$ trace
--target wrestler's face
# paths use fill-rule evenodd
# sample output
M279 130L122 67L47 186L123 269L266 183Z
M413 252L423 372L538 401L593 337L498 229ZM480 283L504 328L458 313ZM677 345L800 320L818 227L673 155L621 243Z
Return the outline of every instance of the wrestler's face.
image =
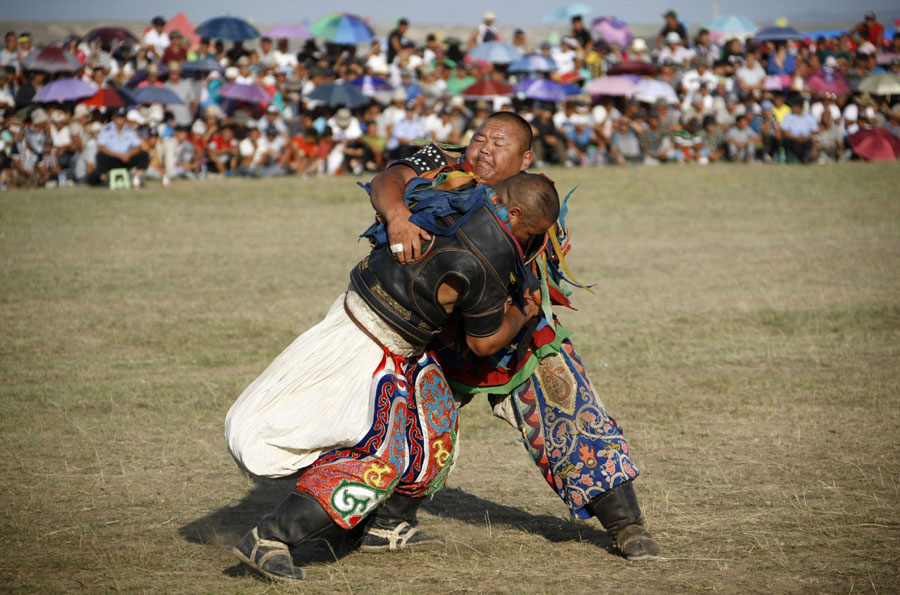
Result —
M546 233L551 225L546 219L542 219L537 223L527 223L525 219L521 217L521 214L516 212L519 207L511 207L509 210L509 225L511 233L519 243L523 250L526 248L530 240L535 237Z
M533 155L531 150L523 150L521 138L516 132L512 125L493 119L488 119L478 128L467 149L465 158L472 166L476 175L490 185L495 185L525 170L531 163Z

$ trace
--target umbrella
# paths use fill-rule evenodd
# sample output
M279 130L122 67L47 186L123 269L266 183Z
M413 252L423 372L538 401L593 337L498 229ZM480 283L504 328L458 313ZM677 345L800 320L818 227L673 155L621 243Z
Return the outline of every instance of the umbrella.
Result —
M90 85L78 79L72 78L64 78L54 80L48 83L34 96L33 101L44 103L70 101L89 97L95 94L95 89Z
M836 95L846 94L851 92L848 82L844 76L838 72L832 72L824 71L808 76L805 82L808 88L815 93L819 94L832 93Z
M658 99L663 99L668 103L673 104L678 102L678 98L672 86L663 81L651 79L643 79L637 85L634 94L635 98L642 102L649 103L655 103Z
M614 65L608 70L607 74L612 75L617 75L632 74L644 76L652 76L656 74L656 70L651 63L636 60L625 60Z
M56 47L47 46L41 49L33 51L24 57L22 65L24 69L41 71L53 74L63 72L68 72L72 73L76 72L82 68L81 63L70 53L60 48Z
M261 37L257 29L242 19L231 17L216 17L205 21L194 30L196 34L206 38L227 40L234 41L242 41Z
M124 28L112 27L101 27L90 30L83 40L89 43L98 38L102 45L107 47L111 46L114 41L118 41L133 46L139 44L139 40L134 35Z
M900 155L900 139L884 128L873 128L869 129L862 129L848 137L851 146L856 154L871 161L895 161Z
M617 45L621 47L626 47L630 44L634 37L632 33L625 22L611 16L595 19L592 25L592 30L601 35L606 42Z
M313 38L312 34L305 26L297 24L297 25L286 24L273 27L266 31L264 35L267 37L275 39L287 39L308 40Z
M215 60L211 58L204 58L202 59L193 61L189 61L182 64L180 69L183 74L206 73L216 71L222 72L224 70L220 64Z
M250 103L263 103L267 104L271 101L272 97L263 87L252 84L228 83L221 87L220 93L222 97Z
M94 93L94 95L82 102L83 104L96 107L105 107L116 108L139 103L132 95L122 88L102 87Z
M157 103L164 104L183 104L184 102L181 98L170 89L162 87L148 86L137 91L134 96L138 103L147 104Z
M393 87L387 80L369 75L365 75L354 79L349 83L360 89L364 96L372 97L380 93L386 93L392 91Z
M346 45L353 45L369 41L374 37L374 33L370 26L361 17L347 13L338 13L324 16L317 20L310 28L310 32L316 37L321 38L333 44Z
M307 97L310 99L321 101L330 106L345 106L352 109L369 104L369 99L357 87L351 84L335 83L324 83L316 86Z
M724 34L751 35L756 33L759 30L753 21L745 17L734 15L721 15L712 19L706 24L706 28L711 31L719 32Z
M527 79L518 84L515 88L516 93L522 94L525 98L530 99L548 102L560 102L565 100L567 96L565 88L560 84L550 79L544 78L538 79Z
M126 83L125 87L134 88L140 83L147 79L148 73L146 69L138 69L135 73ZM168 66L162 63L157 63L157 74L159 79L165 78L168 74Z
M462 91L463 96L468 99L480 99L499 96L510 96L514 91L513 87L501 82L489 80L482 80L471 85Z
M863 92L868 92L874 95L889 95L900 94L900 77L892 73L883 73L881 74L869 75L860 81L857 90Z
M628 96L632 95L637 87L637 83L630 76L608 76L597 78L592 80L585 86L584 91L591 95Z
M782 90L786 87L790 87L790 75L767 75L764 81L764 90L769 91L778 91ZM787 84L785 84L784 78L787 77Z
M469 59L482 60L493 63L509 64L519 58L520 54L516 48L510 44L497 41L491 41L478 45L468 52Z
M184 12L179 12L166 23L163 30L166 34L170 34L176 30L180 33L190 46L195 46L199 44L201 40L201 36L196 33L195 29L186 16Z
M544 17L544 22L568 21L575 16L582 16L594 12L595 9L591 6L584 4L569 4L557 8L553 10Z
M758 32L754 37L757 41L786 41L790 40L797 41L803 41L806 37L793 28L789 27L769 27Z
M556 66L554 62L551 58L538 54L526 54L510 63L507 69L507 73L548 73L556 70Z

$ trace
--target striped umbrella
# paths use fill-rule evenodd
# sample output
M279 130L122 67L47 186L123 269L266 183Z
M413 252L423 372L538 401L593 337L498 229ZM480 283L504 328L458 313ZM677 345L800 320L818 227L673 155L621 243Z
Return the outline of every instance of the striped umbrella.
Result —
M359 16L348 13L338 13L324 16L319 19L310 27L310 31L314 36L334 44L343 45L354 45L369 41L375 36L372 28Z

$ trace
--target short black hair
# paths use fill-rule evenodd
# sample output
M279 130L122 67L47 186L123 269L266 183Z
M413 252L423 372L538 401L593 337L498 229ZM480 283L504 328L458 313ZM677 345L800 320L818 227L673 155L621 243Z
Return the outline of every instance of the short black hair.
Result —
M520 172L497 185L497 191L505 188L509 197L509 204L521 207L523 211L523 218L529 225L538 225L542 220L551 223L556 221L559 215L559 197L554 184L550 179L541 174L532 174L525 172Z
M521 142L522 153L531 149L533 141L533 134L531 126L526 120L514 112L504 111L494 112L485 119L485 122L492 119L509 124L514 128Z

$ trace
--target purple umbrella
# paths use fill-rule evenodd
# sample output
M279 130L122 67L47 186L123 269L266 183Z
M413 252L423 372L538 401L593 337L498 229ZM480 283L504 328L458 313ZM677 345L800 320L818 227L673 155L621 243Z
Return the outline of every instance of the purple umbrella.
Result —
M591 80L584 88L585 92L591 95L628 96L633 94L637 86L637 84L630 75L623 75L619 76L611 76L603 77Z
M147 69L138 69L135 73L127 82L125 86L129 88L135 88L140 83L147 79L148 73ZM165 64L159 63L157 66L157 75L159 79L165 79L168 74L168 68Z
M849 84L845 77L839 72L820 71L810 76L806 80L806 84L809 89L815 93L819 94L832 93L836 95L850 94L851 90Z
M258 85L233 83L227 83L221 89L221 95L226 98L253 103L263 103L268 104L272 98L266 90Z
M301 25L284 24L271 28L264 33L264 36L275 39L291 39L304 40L313 39L313 36L305 26Z
M541 54L526 54L515 60L508 66L507 73L544 73L556 71L556 65L552 59Z
M54 80L48 83L34 96L33 101L43 103L70 101L93 96L96 91L92 86L78 79L72 78L63 78Z
M23 68L29 70L35 70L53 74L63 72L68 72L72 73L76 72L83 67L76 57L64 50L57 47L47 46L41 49L33 51L24 57L23 62Z
M540 79L527 79L518 84L515 88L516 93L521 94L526 98L536 100L548 102L560 102L565 100L567 96L565 88L560 84L550 79L542 78Z
M351 84L359 88L364 96L372 97L379 93L389 92L393 90L393 88L389 81L370 75L365 75L349 81Z
M111 46L113 41L120 41L128 45L133 46L139 45L139 41L134 35L124 28L112 27L100 27L91 30L83 39L89 43L95 39L99 39L102 45L107 47Z
M634 37L632 33L625 22L611 16L607 17L601 17L593 21L592 30L602 36L604 40L611 44L615 44L621 47L626 47L630 44Z

